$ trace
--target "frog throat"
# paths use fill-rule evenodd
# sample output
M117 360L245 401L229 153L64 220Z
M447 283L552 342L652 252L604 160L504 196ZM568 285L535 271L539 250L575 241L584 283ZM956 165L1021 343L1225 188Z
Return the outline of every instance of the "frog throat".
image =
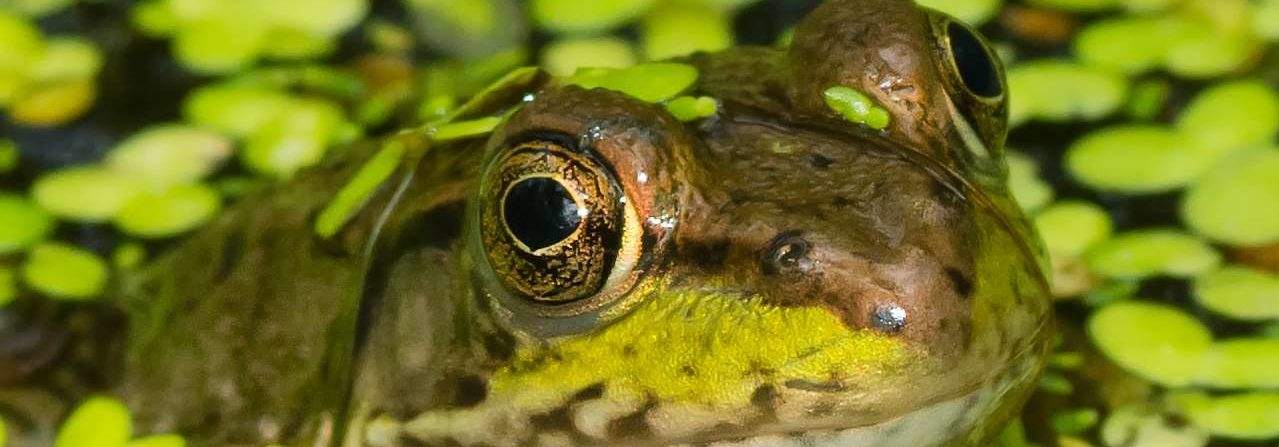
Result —
M518 438L537 431L533 418L573 407L578 417L571 424L580 433L599 439L607 439L617 419L633 414L655 414L668 425L645 428L661 437L691 434L717 423L743 423L763 413L792 412L798 417L815 405L837 406L845 394L874 389L886 379L900 375L910 362L913 348L903 341L869 329L853 329L827 310L815 307L780 307L768 304L759 297L721 292L651 290L627 316L592 333L520 345L510 363L493 372L487 398L474 408L428 411L402 425L406 436L429 443L450 440L464 444L519 445L527 440ZM792 404L792 410L773 408L770 398ZM521 429L493 430L492 426L525 427ZM706 424L688 423L695 418Z

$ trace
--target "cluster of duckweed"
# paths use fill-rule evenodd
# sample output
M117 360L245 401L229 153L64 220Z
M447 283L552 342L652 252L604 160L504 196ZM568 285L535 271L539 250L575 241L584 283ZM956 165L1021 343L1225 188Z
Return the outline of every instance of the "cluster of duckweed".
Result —
M1011 59L1008 71L1013 146L1025 149L1010 154L1010 187L1039 230L1051 257L1062 333L1075 338L1058 354L1081 355L1078 365L1052 363L1021 424L1026 427L1005 433L1003 446L1031 445L1027 439L1070 446L1203 446L1229 442L1268 442L1279 438L1279 342L1273 331L1279 299L1279 266L1272 260L1279 246L1279 79L1265 73L1274 63L1275 2L1170 0L1033 0L1004 9L996 34L1037 43ZM1038 35L1053 26L1027 27L1018 24L1047 22L1071 31L1060 36Z
M1007 61L1013 150L1008 154L1010 188L1043 237L1052 260L1063 334L1029 410L1000 437L1003 447L1038 445L1134 447L1211 445L1226 442L1271 442L1279 437L1279 224L1279 95L1273 71L1279 28L1279 0L916 0L982 26ZM495 128L501 116L452 122L492 81L517 82L531 73L512 69L535 62L568 84L613 89L663 106L680 120L691 121L716 114L716 99L684 94L698 73L687 65L647 61L734 45L734 19L758 0L394 0L406 17L378 16L367 0L146 0L131 6L127 28L167 47L177 69L199 81L164 122L125 130L95 157L74 165L55 164L33 176L30 140L0 136L0 179L13 178L0 189L0 313L33 299L67 307L102 296L115 274L137 267L153 252L217 217L226 204L257 186L285 180L364 136L422 124L435 141L472 137ZM0 4L0 126L58 128L79 119L95 102L103 60L119 56L82 37L40 31L75 0L10 0ZM80 404L63 426L55 445L182 446L180 436L132 438L128 413L119 402L99 395ZM322 236L334 234L402 161L406 149L388 142L317 217L313 231ZM882 129L889 116L861 92L836 86L825 93L830 108L851 121ZM76 245L84 228L114 234L112 244ZM0 423L0 446L15 425Z
M46 5L41 2L16 2L13 7L0 7L0 110L16 123L34 126L51 126L64 123L80 116L93 105L97 94L94 79L101 68L103 55L95 44L85 38L63 35L45 35L33 23L35 15L49 13L54 5Z

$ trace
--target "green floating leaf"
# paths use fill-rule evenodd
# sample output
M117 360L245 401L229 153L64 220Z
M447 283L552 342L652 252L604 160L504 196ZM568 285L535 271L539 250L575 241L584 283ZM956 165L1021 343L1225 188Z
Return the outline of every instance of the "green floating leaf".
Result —
M1255 36L1250 32L1225 29L1215 24L1211 18L1187 19L1181 31L1180 39L1175 40L1169 44L1165 63L1169 71L1182 77L1202 79L1224 75L1239 70L1256 55L1260 46Z
M322 160L328 146L340 131L345 121L342 110L330 102L316 99L299 99L294 101L286 113L282 113L257 130L248 140L241 154L243 163L255 172L278 177L288 177L300 169L314 165Z
M1116 278L1141 278L1161 274L1179 277L1192 277L1212 271L1221 264L1221 255L1203 240L1173 229L1145 229L1124 233L1102 243L1088 252L1084 258L1093 271L1104 276Z
M169 434L170 435L156 435L135 439L125 444L125 447L186 447L186 441L182 436Z
M1279 393L1259 392L1219 397L1212 397L1201 393L1190 392L1173 395L1169 398L1172 403L1192 424L1205 430L1215 436L1243 440L1266 440L1279 437Z
M17 252L44 240L52 229L54 221L45 211L32 204L22 197L6 193L0 193L0 255Z
M541 56L541 64L550 73L557 76L565 76L570 75L580 68L587 66L609 68L621 68L635 65L637 58L634 50L628 41L612 37L565 38L548 44L543 50Z
M1172 130L1151 126L1124 126L1105 129L1091 133L1077 141L1068 150L1065 161L1068 170L1076 178L1088 186L1101 191L1132 194L1145 194L1165 192L1185 186L1195 180L1211 167L1215 157Z
M139 195L128 202L114 220L115 226L129 235L149 239L169 237L194 229L205 223L215 216L221 208L221 198L215 189L203 184L186 184L173 186L160 192L147 192Z
M1200 304L1215 312L1238 320L1253 321L1279 320L1279 275L1242 266L1228 266L1197 278L1194 284L1194 295Z
M229 73L246 67L253 63L260 55L266 42L268 26L259 20L242 17L224 17L216 15L185 23L179 29L173 41L174 53L176 57L184 66L198 72L209 74Z
M682 96L672 100L665 105L668 112L681 121L693 121L712 116L718 111L718 102L713 98L704 96L700 97Z
M120 244L112 253L112 265L118 269L125 270L134 269L141 266L147 255L145 247L139 243L133 242Z
M537 25L550 31L566 33L586 33L607 30L637 19L654 4L654 0L597 0L591 1L569 0L532 0L530 10L531 16Z
M292 104L291 97L273 88L247 84L224 83L201 87L188 97L184 104L184 114L189 121L199 126L216 130L240 138L248 137L286 111Z
M352 179L343 186L317 217L314 226L314 232L322 238L328 238L335 234L364 206L374 193L394 172L402 161L405 149L401 142L392 140L386 143L381 150L365 163Z
M107 268L104 262L95 255L80 248L59 243L45 243L31 248L22 268L22 276L27 285L39 292L54 298L72 300L83 300L95 297L102 291L107 282Z
M428 134L434 142L444 142L467 138L471 138L485 135L491 133L502 121L503 117L488 117L473 120L454 122L440 125L429 129Z
M659 60L682 56L701 51L709 52L722 50L733 46L732 18L729 10L695 3L665 2L652 9L643 19L641 31L641 44L648 60Z
M865 125L873 129L880 130L886 128L890 123L890 115L888 111L877 105L871 98L857 90L846 86L835 86L827 89L822 93L826 104L843 118L851 122Z
M1006 159L1009 171L1008 186L1015 200L1025 212L1032 213L1042 208L1052 201L1055 194L1052 186L1039 177L1039 167L1033 159L1021 153L1015 152L1007 152Z
M1112 224L1108 213L1097 205L1082 201L1065 201L1054 204L1043 210L1034 217L1034 222L1049 252L1055 256L1077 257L1081 255L1090 248L1110 237L1112 232Z
M1105 446L1118 447L1202 447L1208 444L1209 435L1202 430L1192 425L1174 422L1156 407L1144 402L1129 404L1114 411L1108 416L1101 429L1101 437Z
M690 65L678 63L657 62L641 64L631 67L618 69L602 68L590 68L581 70L564 80L565 85L576 85L587 89L602 88L621 92L646 102L658 103L672 98L691 87L697 79L698 75L697 69Z
M272 0L268 2L255 2L257 12L275 27L301 31L327 36L335 36L357 24L367 14L370 2L366 0Z
M1272 143L1279 130L1279 95L1269 84L1259 81L1236 81L1216 85L1200 93L1185 109L1177 121L1177 127L1183 134L1198 140L1202 148L1218 153L1223 153L1242 148Z
M1279 350L1279 339L1269 338L1242 338L1217 342L1210 348L1205 357L1200 363L1201 367L1197 383L1208 387L1231 389L1279 389ZM1271 295L1272 299L1279 295Z
M87 79L94 77L99 71L103 63L103 55L96 45L90 41L83 39L71 37L50 39L46 42L45 51L37 62L29 68L29 76L41 82L56 82Z
M1074 42L1074 51L1081 61L1092 66L1113 70L1130 75L1142 73L1157 68L1163 64L1167 54L1169 42L1180 38L1184 25L1182 21L1161 16L1122 16L1096 21L1087 26L1079 33Z
M107 157L106 164L111 169L144 181L153 186L163 187L200 180L218 168L233 152L232 142L222 135L190 126L171 124L153 127L133 135L116 147Z
M35 203L56 216L76 221L87 222L99 222L108 220L115 216L126 203L141 192L142 186L140 182L124 174L96 166L80 166L61 169L47 173L40 177L33 186L32 193Z
M1030 4L1043 7L1073 12L1096 12L1114 8L1119 4L1119 0L1029 0Z
M1123 104L1128 92L1128 82L1123 76L1107 71L1069 62L1052 60L1041 60L1016 65L1008 70L1007 79L1009 94L1009 121L1014 125L1034 119L1052 122L1061 122L1075 120L1096 120L1111 114ZM1063 89L1062 85L1070 85L1070 89Z
M54 447L124 447L132 434L132 420L127 408L119 401L109 397L98 396L90 398L81 404L73 411L60 428L54 443Z
M1279 40L1279 0L1261 0L1255 11L1254 18L1254 28L1260 36L1272 41Z
M1203 357L1212 344L1212 338L1207 328L1197 320L1174 307L1138 301L1124 301L1105 306L1091 315L1087 323L1088 334L1100 351L1124 369L1163 385L1176 387L1191 384L1198 376Z
M1003 0L914 0L917 4L935 9L953 16L964 22L975 26L983 24L995 15L1003 5Z
M1092 429L1096 425L1100 418L1098 411L1096 409L1086 408L1063 412L1052 416L1050 422L1056 433L1066 435L1078 435Z
M1219 162L1196 184L1190 188L1182 200L1180 214L1187 225L1197 233L1216 241L1233 245L1252 246L1279 242L1279 205L1279 174L1279 149L1260 149L1231 154Z
M1167 103L1171 90L1171 85L1163 80L1146 80L1134 86L1129 97L1127 108L1129 115L1136 120L1147 121L1154 119L1161 113Z

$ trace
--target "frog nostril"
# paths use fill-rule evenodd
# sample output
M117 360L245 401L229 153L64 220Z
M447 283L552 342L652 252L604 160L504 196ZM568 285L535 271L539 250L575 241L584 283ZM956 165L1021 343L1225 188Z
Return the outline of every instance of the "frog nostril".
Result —
M802 274L811 271L814 264L809 255L811 251L811 244L802 237L802 232L797 230L791 230L780 233L770 241L763 253L761 261L761 267L764 273L768 274L787 273Z

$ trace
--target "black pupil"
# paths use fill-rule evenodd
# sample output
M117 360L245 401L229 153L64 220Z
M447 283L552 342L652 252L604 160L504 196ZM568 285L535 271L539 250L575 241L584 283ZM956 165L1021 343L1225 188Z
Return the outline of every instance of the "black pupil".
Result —
M579 209L570 192L556 180L543 177L534 177L519 181L509 191L503 204L506 223L512 234L531 250L537 250L551 246L569 237L582 221Z
M963 81L972 93L985 97L996 97L1003 93L994 64L984 46L978 38L964 26L957 23L952 22L947 25L951 50L959 73Z

